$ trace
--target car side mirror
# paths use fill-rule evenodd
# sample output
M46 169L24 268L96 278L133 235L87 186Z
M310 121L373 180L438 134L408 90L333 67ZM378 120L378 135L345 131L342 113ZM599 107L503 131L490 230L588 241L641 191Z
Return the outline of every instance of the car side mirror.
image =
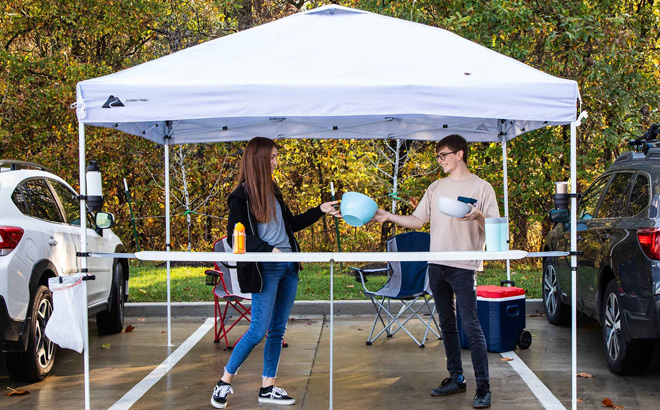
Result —
M570 221L570 214L568 209L554 209L549 211L549 218L552 222L556 224L559 223L566 223Z
M101 229L106 229L111 228L114 224L114 217L112 214L104 212L98 212L95 216L95 226Z

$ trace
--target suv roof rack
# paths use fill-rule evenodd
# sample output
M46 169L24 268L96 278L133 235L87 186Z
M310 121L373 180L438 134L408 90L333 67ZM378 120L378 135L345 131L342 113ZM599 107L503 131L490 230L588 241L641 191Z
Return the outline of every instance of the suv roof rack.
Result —
M19 170L29 168L35 169L48 172L52 172L44 166L35 163L24 161L14 160L0 159L0 168L4 167L9 164L9 170Z
M629 145L636 151L643 151L645 155L649 150L655 148L660 147L660 143L657 138L660 133L660 124L652 124L649 128L644 134L644 135L633 140L628 141L628 145Z

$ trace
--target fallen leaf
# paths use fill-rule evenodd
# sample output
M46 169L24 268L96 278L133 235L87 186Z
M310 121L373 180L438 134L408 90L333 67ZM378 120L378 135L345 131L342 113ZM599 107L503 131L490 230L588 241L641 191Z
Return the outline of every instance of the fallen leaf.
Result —
M626 407L613 404L613 403L609 398L605 398L602 402L603 405L607 407L611 407L617 409L623 409Z
M146 295L146 294L150 293L145 290L140 288L136 289L141 293Z
M345 287L350 288L354 288L354 285L348 285Z
M189 291L192 289L189 287L181 289L185 291Z
M102 344L101 349L110 349L110 343L108 343L103 345Z
M125 329L125 331L126 333L131 332L135 329L135 327L131 325L127 325Z
M20 396L25 395L30 393L29 391L25 390L17 390L10 387L6 387L11 391L5 394L7 397L14 396Z
M307 323L305 323L304 326L307 327L311 326L313 324L309 322Z
M534 313L529 316L531 317L540 317L545 316L545 313L541 312L539 313Z
M509 362L507 361L512 361L515 359L507 357L504 357L500 359L500 361Z
M166 331L161 331L161 333L166 333Z
M146 320L145 318L137 318L138 323L139 322L142 322Z
M582 373L577 374L577 377L588 378L594 378L594 376L590 374L582 372Z
M584 401L581 399L577 399L577 403L578 402L580 403Z

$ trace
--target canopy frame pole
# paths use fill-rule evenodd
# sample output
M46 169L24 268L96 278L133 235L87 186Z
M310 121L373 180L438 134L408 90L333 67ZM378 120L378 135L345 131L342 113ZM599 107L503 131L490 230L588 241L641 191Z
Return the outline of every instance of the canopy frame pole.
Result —
M502 145L503 167L503 185L504 207L504 217L506 218L506 222L505 226L506 230L506 238L505 251L508 251L510 249L509 238L509 211L508 188L508 181L507 146L506 135L502 135ZM511 281L511 276L510 259L506 259L507 275L507 280Z
M396 140L395 163L394 163L392 179L393 183L392 184L392 195L391 212L396 214L397 205L397 201L396 197L398 196L398 175L400 167L400 152L402 144L402 140L398 138Z
M85 128L84 123L79 122L79 168L80 190L80 233L81 231L80 239L81 243L80 250L82 255L87 254L87 215L86 196L85 149ZM90 378L89 355L89 341L88 314L87 305L88 307L87 281L83 280L81 285L83 289L84 308L82 326L84 344L83 348L84 352L84 382L85 410L90 410ZM87 256L80 256L80 270L86 277L87 273Z
M334 315L333 317L334 308L334 260L330 259L330 333L329 337L330 341L329 362L329 409L332 410L333 408L333 350L334 328Z
M571 244L571 315L572 319L571 332L571 350L572 354L571 358L572 370L572 410L577 410L577 296L576 292L577 286L577 231L576 227L577 193L577 186L576 163L577 154L576 147L576 121L572 121L570 125L570 150L571 154L570 165L571 204L570 208L571 220L570 230Z
M164 138L164 144L165 192L166 233L166 252L171 252L170 207L170 154L169 150L170 142L170 135L166 134ZM167 279L167 329L168 337L167 346L173 346L172 342L171 327L171 263L168 259L166 263Z

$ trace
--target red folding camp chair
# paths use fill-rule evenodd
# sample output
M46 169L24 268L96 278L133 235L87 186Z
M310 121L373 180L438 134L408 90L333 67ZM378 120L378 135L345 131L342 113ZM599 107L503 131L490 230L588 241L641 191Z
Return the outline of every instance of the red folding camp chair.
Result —
M205 270L207 277L207 285L213 285L215 326L214 335L214 342L217 343L224 338L227 349L232 349L240 339L240 337L230 347L227 336L227 333L242 320L244 319L250 322L250 307L246 307L242 302L245 300L251 300L251 294L247 294L241 293L238 283L236 266L225 262L218 261L214 263L214 269ZM231 247L227 244L226 236L214 243L214 252L232 252ZM231 308L239 315L230 325L229 322L233 313ZM224 307L219 306L221 299L225 301ZM220 255L218 259L222 259Z
M207 276L206 283L213 286L215 326L214 333L214 342L218 343L222 337L225 341L227 349L231 349L240 341L240 337L230 346L228 341L227 334L231 329L243 319L251 323L251 308L245 306L241 303L245 300L251 300L251 294L241 293L237 275L237 270L235 266L226 262L218 261L214 262L214 268L204 271ZM214 252L232 252L232 248L227 243L226 237L224 237L214 243ZM239 316L230 324L227 323L232 318L230 308L236 311ZM226 302L223 309L220 305L220 299ZM288 347L288 344L283 340L282 347Z

